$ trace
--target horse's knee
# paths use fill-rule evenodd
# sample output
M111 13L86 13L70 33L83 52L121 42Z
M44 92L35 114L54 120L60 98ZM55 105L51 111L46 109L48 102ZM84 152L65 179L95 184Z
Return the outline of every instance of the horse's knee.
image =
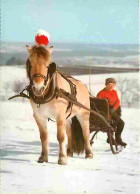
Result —
M57 139L59 142L63 142L65 138L65 133L64 133L60 131L57 133Z
M61 121L57 121L57 127L58 129L61 128L65 127L66 123L67 122L63 121L59 120Z
M46 132L42 132L41 131L40 136L41 141L43 141L47 140L48 136Z
M63 142L65 138L65 131L66 125L65 121L58 121L57 124L57 138L59 142Z

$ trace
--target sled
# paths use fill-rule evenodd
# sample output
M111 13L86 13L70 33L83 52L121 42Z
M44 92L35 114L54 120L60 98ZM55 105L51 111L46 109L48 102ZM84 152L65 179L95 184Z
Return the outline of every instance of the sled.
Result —
M105 99L101 99L90 96L90 120L89 118L90 126L90 133L93 133L92 137L90 140L90 144L93 145L94 141L93 141L98 132L101 132L106 133L108 138L110 147L113 154L117 154L121 151L118 149L116 141L114 137L114 133L116 129L112 127L114 122L113 120L109 118L109 105L107 100ZM76 119L76 116L72 118L72 130L79 131L77 130L81 130L81 134L82 133L82 129L79 123L77 117ZM73 138L78 138L78 135L75 137ZM93 112L94 111L94 114L92 114ZM96 111L97 114L95 114Z
M100 117L92 116L94 115L90 114L90 133L93 133L92 137L90 141L91 146L94 142L95 141L93 141L98 132L102 132L107 133L107 135L112 153L115 154L119 153L116 141L114 137L114 133L116 130L116 128L113 128L113 124L114 122L111 117L110 119L109 110L109 104L107 100L108 99L101 99L93 97L90 97L90 109L96 111L97 113L102 115L106 120L109 124L111 126L112 126L113 131L111 132L110 133L104 124L99 118Z

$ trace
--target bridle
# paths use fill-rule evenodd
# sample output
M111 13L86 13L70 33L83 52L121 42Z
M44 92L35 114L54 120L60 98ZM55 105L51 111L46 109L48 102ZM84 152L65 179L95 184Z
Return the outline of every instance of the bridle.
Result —
M32 66L31 67L30 62L28 58L27 61L29 67L28 68L28 72L27 73L30 81L30 85L33 85L33 79L38 77L42 77L44 79L44 83L45 87L48 80L49 75L49 71L48 71L46 76L38 73L33 75L34 76L31 76L31 72ZM50 68L48 67L47 67L48 69Z
M30 81L30 85L33 85L33 79L37 77L42 77L44 80L44 85L45 87L49 78L49 76L51 80L52 78L53 73L56 71L56 64L54 62L50 63L48 67L45 68L48 68L48 71L46 76L38 73L33 75L32 77L31 74L31 68L32 68L29 58L28 58L26 63L27 63L28 68L27 73Z
M47 72L47 76L45 76L41 74L35 74L32 76L30 81L32 82L30 83L33 83L33 79L37 77L42 77L44 80L44 85L45 87L49 77L49 72ZM47 68L49 68L48 66Z

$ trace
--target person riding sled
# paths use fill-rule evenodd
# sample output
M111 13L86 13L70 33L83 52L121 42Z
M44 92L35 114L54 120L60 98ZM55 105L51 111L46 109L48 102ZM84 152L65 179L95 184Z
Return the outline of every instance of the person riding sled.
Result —
M103 89L97 94L97 98L100 98L107 99L109 104L109 113L114 122L113 123L113 128L116 128L115 135L115 137L117 144L125 147L127 144L122 140L121 135L124 128L124 124L125 124L121 117L121 113L120 100L118 96L116 89L115 91L114 89L116 85L116 80L113 78L107 78L105 82L106 87ZM107 139L107 143L109 143L109 139Z

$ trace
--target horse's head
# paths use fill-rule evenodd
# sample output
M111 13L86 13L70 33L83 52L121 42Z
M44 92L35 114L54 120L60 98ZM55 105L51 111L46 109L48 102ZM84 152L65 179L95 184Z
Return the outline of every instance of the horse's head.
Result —
M36 45L31 47L27 46L26 45L29 55L29 57L27 61L26 66L27 74L32 84L32 90L35 96L42 96L47 88L50 80L50 76L48 74L49 68L48 70L49 65L51 62L51 55L53 47L47 48L45 46L41 45Z

